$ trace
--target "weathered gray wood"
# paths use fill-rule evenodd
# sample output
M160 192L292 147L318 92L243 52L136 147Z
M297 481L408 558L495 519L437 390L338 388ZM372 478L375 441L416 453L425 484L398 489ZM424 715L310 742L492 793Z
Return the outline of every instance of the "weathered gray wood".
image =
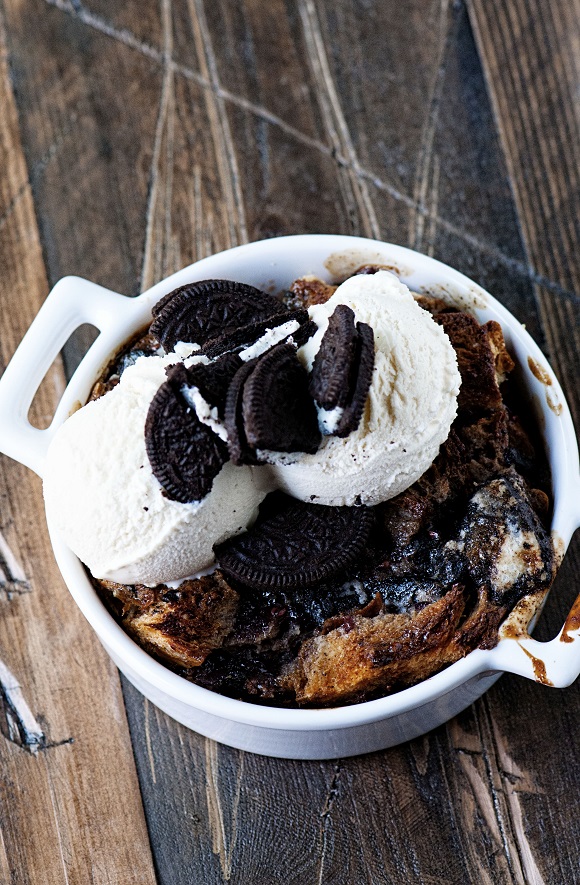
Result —
M576 390L580 369L580 265L577 258L580 233L578 210L580 198L580 125L578 111L578 42L580 5L577 1L542 4L537 0L519 1L506 5L495 1L490 3L470 3L470 10L496 115L529 261L537 270L560 288L560 294L541 285L536 288L550 353L556 372L570 391ZM571 405L577 428L580 422L577 397L571 396Z
M15 885L78 883L153 883L155 878L118 675L67 592L54 562L44 519L40 481L30 472L5 458L0 458L0 660L0 882ZM16 109L8 73L6 31L0 16L0 265L3 274L0 289L0 362L5 366L43 301L48 289L29 180L20 142ZM61 362L52 369L34 404L34 421L43 424L52 415L65 381Z
M567 394L577 429L580 425L580 398L577 391L580 374L580 264L577 259L580 242L580 137L577 84L580 6L577 2L544 4L531 0L509 4L469 2L469 8L506 159L528 259L539 274L550 279L552 285L536 284L536 293L545 332L546 348ZM506 745L515 749L519 763L531 774L532 787L523 789L521 828L526 832L548 882L576 882L578 875L577 857L557 849L563 841L579 839L578 805L569 792L577 776L573 760L577 757L579 686L549 697L550 716L536 715L547 704L536 686L524 685L519 689L516 715L508 714L510 698L502 692L490 696L490 712ZM539 637L553 637L575 595L580 579L580 545L576 539L553 589L552 598L538 630ZM530 758L542 759L536 768L527 766Z
M138 2L43 0L3 0L21 133L49 279L74 271L130 295L194 259L242 241L277 234L326 231L378 236L415 247L456 266L484 285L521 319L553 360L578 415L577 356L571 330L577 319L578 240L573 221L579 206L571 141L574 109L574 40L580 29L564 0L540 8L539 1L468 5L486 72L487 88L464 5L443 0L403 3L356 0L243 1L169 0ZM403 747L363 758L324 763L272 761L215 745L173 723L125 683L124 696L158 877L162 883L273 882L566 883L577 880L579 774L572 761L579 756L578 686L560 693L505 676L486 698L445 727ZM577 542L557 582L539 631L544 638L559 627L579 576Z

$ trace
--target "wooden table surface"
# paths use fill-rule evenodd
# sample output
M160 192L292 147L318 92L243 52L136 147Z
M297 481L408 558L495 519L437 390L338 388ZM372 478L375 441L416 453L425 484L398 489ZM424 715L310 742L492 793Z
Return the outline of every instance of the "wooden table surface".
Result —
M579 365L580 211L580 0L125 0L0 0L0 368L5 366L50 288L61 276L74 272L130 296L199 257L243 242L279 234L330 232L367 235L407 245L440 258L480 282L522 320L554 365L580 426ZM188 731L154 708L117 673L72 602L53 561L43 515L40 481L24 468L4 457L0 461L0 882L22 885L277 883L535 883L580 883L580 684L558 691L506 675L472 708L423 738L387 751L345 760L307 763L268 759L221 746ZM554 636L579 588L579 545L575 540L557 580L537 636ZM71 341L43 384L34 404L34 420L44 427L90 333L87 329Z

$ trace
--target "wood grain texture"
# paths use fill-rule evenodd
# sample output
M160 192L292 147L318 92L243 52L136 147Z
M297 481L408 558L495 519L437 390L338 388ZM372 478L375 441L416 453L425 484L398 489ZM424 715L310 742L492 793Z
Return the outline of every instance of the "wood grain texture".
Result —
M469 6L498 123L526 248L530 263L564 290L576 296L560 297L538 285L537 290L550 355L558 375L569 389L574 390L580 375L580 268L577 256L580 245L580 224L578 210L580 199L580 100L578 94L578 77L580 4L576 1L545 4L537 0L521 0L508 4L493 1L489 3L472 2ZM576 426L580 427L579 399L573 396L571 403Z
M24 195L37 254L36 214L49 282L74 271L130 295L194 259L242 241L278 234L323 231L376 235L420 249L461 269L506 303L553 359L578 415L577 358L569 326L576 321L578 261L571 232L580 201L574 194L576 148L569 145L578 100L573 91L579 27L566 0L538 8L528 2L469 4L477 46L462 2L373 0L134 0L121 4L106 0L4 0L10 66L33 201L24 171L1 175L0 237ZM123 682L126 708L158 880L163 885L230 883L481 883L572 883L579 880L577 858L580 736L577 719L580 687L558 692L506 676L483 699L448 725L404 746L358 759L305 763L266 759L219 746L176 725ZM39 575L39 559L26 560L33 516L15 500L25 471L6 466L1 530L29 575ZM541 639L554 634L575 594L580 572L577 541L560 574L538 631ZM15 291L33 293L22 315L2 317L15 328L0 344L5 362L41 296L37 259L10 272L25 275ZM14 855L15 834L6 853L0 852L0 881L27 860ZM30 756L10 743L21 778ZM49 718L51 739L66 739L68 720L57 730ZM32 710L46 709L23 685ZM18 656L7 662L22 681ZM47 389L44 410L48 415L52 401Z
M0 460L0 527L3 538L2 567L13 581L4 587L0 625L1 686L0 691L0 882L5 883L131 883L151 883L155 880L118 677L63 585L53 559L44 520L40 481L29 472L4 458ZM5 365L48 291L28 173L19 141L17 117L8 72L4 20L0 18L0 257L2 279L0 314L1 361ZM64 385L63 365L53 366L49 381L35 402L36 418L51 415Z
M506 4L471 2L468 6L510 176L528 262L554 284L549 288L538 281L534 286L545 333L545 348L565 389L577 429L580 425L580 400L578 382L580 375L580 266L578 259L580 244L580 101L577 90L580 41L580 6L577 2L545 4L531 0ZM503 689L509 680L502 680L500 691L489 695L490 714L511 747L516 733L522 759L533 757L542 746L543 756L537 779L546 798L542 801L537 790L523 793L520 813L520 829L527 833L546 882L575 882L578 878L577 858L555 848L562 843L562 819L566 820L566 839L578 840L577 815L567 813L570 785L575 776L553 745L554 725L536 713L540 698L536 686L522 684L515 713L505 714L511 698ZM576 537L555 585L537 634L548 639L556 633L580 583L580 545ZM550 697L551 714L566 747L566 759L576 758L578 686Z

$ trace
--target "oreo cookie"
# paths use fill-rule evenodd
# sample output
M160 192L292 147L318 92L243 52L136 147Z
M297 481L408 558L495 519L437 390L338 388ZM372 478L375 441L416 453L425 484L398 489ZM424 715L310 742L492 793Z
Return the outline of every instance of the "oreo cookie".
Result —
M319 407L328 411L340 409L342 413L332 433L343 438L357 428L361 418L371 382L374 365L374 332L368 324L355 322L354 312L347 305L337 305L330 319L313 364L309 388L311 394Z
M153 473L163 488L166 497L184 503L202 500L211 490L213 481L228 458L227 446L213 431L199 421L194 410L189 407L174 386L178 382L177 372L173 382L168 381L161 385L150 405L145 424L145 437L146 449Z
M261 505L257 520L250 530L227 540L214 548L219 565L227 577L257 590L291 589L319 583L330 578L352 564L363 552L375 519L372 508L360 507L330 507L300 502L278 491L267 497Z
M242 414L242 409L244 386L249 376L254 370L257 360L255 359L242 364L236 373L228 389L224 412L224 423L228 436L228 450L231 461L236 465L248 464L255 465L259 463L256 453L249 445L246 438Z
M203 353L211 359L227 352L236 352L252 345L267 332L294 320L298 322L301 327L309 322L308 312L304 310L294 310L274 315L264 319L252 322L207 341L203 348ZM295 337L299 330L290 334L286 337Z
M258 358L248 361L236 373L228 391L224 417L224 423L227 431L230 457L234 464L259 464L258 449L271 450L277 452L316 452L321 441L316 410L308 389L308 375L298 359L293 344L278 344Z
M181 287L168 294L157 303L153 309L154 318L150 331L161 343L167 352L173 351L177 342L182 341L203 345L209 340L228 333L244 325L286 312L286 308L276 298L246 284L227 280L206 280Z
M309 339L315 335L318 330L317 324L311 320L307 320L292 336L296 347L299 348L303 346Z
M364 409L372 378L375 357L374 334L372 327L365 323L358 322L356 327L358 335L357 342L357 350L355 359L357 370L352 391L343 413L338 422L335 432L336 436L343 438L358 428Z
M310 393L321 408L328 410L345 406L352 388L356 372L357 333L354 313L350 307L339 303L330 317L328 325L313 363L310 382Z
M167 367L165 370L166 377L168 382L176 394L179 395L184 386L190 386L189 371L183 363L176 363Z
M297 452L316 453L321 441L316 409L308 390L308 374L298 359L293 344L278 344L259 358L244 384L242 400L242 418L247 442L254 449L264 449L279 452Z
M217 407L219 417L223 419L227 394L229 387L234 376L243 363L240 357L236 354L228 353L211 363L207 364L196 364L187 368L182 364L177 364L169 367L166 371L167 378L176 392L182 393L184 387L189 388L196 386L204 400L212 407Z

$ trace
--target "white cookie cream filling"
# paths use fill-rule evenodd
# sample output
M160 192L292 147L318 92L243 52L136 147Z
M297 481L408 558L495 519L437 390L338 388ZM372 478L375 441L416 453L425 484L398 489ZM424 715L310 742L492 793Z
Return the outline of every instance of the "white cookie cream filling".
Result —
M223 441L227 442L228 436L227 430L220 419L217 407L211 405L205 400L200 391L196 386L189 387L185 384L181 389L181 393L184 398L190 407L195 411L198 418L201 422L212 429Z
M244 363L261 355L278 343L294 333L300 328L300 323L296 320L290 320L283 324L267 330L259 339L250 346L242 350L239 354Z

